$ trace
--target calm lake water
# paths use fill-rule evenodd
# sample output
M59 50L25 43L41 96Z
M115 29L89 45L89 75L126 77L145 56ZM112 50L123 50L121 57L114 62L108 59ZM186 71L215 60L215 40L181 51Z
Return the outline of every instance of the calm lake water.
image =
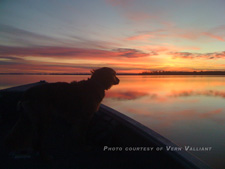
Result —
M186 146L201 147L212 147L212 151L190 151L190 152L204 161L214 168L224 168L225 164L225 81L225 76L124 76L120 75L120 84L107 91L103 103L117 110L138 121L159 133L182 147ZM6 88L23 84L31 83L43 80L50 82L64 81L69 82L76 80L86 79L90 76L70 75L11 75L7 76L0 76L0 89Z

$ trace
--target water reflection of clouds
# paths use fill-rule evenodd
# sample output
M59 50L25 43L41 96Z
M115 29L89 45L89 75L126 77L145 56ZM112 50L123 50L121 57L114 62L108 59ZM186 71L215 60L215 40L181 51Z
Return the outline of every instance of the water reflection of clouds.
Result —
M170 97L182 97L197 96L205 96L220 97L225 98L225 92L212 90L200 91L186 90L188 91L173 91L172 94L168 95Z
M119 100L134 100L145 96L156 97L156 95L154 95L150 96L147 92L142 92L130 90L131 91L115 91L107 92L106 94L106 98L109 98Z
M166 95L164 94L160 95L155 93L143 92L132 90L123 91L117 90L111 90L113 91L108 91L106 94L106 99L111 99L121 101L130 100L134 100L139 99L145 96L145 98L140 101L143 103L148 103L152 102L161 103L170 103L177 102L182 103L180 102L187 103L196 103L200 101L197 99L186 100L178 99L172 99L171 96L173 95Z
M142 97L147 96L144 100L141 101L146 102L151 101L153 100L160 103L171 102L177 101L178 102L189 102L196 103L200 100L195 99L189 100L173 100L172 98L186 97L197 96L203 96L216 97L225 98L225 92L221 91L212 90L198 91L191 90L173 91L168 94L159 94L146 92L142 92L133 90L113 90L106 93L106 98L109 98L117 100L133 100L138 99Z
M223 106L217 107L214 102L210 104L205 105L205 99L201 98L195 98L190 96L201 96L208 97L206 96L225 98L225 92L213 90L197 91L191 90L187 90L160 92L156 92L152 93L148 90L149 91L144 92L128 89L120 88L120 90L114 90L107 92L105 101L115 106L122 112L126 114L130 114L132 117L139 118L146 118L150 122L156 123L157 122L160 127L170 127L180 122L189 123L194 120L195 121L205 121L212 122L216 123L220 125L225 123L225 118L223 114L225 112L225 108Z

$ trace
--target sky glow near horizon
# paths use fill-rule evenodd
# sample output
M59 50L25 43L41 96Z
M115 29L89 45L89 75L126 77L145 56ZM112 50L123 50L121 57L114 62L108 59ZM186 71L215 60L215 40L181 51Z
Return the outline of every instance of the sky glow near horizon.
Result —
M115 68L118 72L137 73L148 70L184 71L203 70L225 70L225 0L159 0L155 1L151 0L78 0L66 0L62 1L58 0L10 0L12 1L2 0L0 4L0 73L25 72L59 72L69 73L74 72L87 72L91 69L105 66Z

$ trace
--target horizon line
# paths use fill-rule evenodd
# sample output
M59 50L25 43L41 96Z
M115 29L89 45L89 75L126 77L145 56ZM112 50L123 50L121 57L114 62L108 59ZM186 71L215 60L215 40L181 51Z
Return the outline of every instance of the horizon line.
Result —
M117 73L117 75L225 75L225 70L223 71L190 71L164 71L158 70L160 71L144 71L140 73ZM22 72L18 73L12 72L14 73L0 73L0 75L91 75L91 73L58 73L55 72L45 73L40 72L36 73L31 73L33 72L28 73Z

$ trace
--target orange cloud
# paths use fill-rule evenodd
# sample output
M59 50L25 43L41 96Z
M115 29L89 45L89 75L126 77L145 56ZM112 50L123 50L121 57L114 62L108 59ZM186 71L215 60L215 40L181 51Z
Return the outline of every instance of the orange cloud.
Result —
M158 53L166 52L170 52L174 51L173 52L177 51L178 53L178 51L191 50L200 50L200 48L193 46L178 46L180 47L171 44L163 43L164 44L156 45L150 45L142 46L138 46L139 49L147 51L154 51Z

